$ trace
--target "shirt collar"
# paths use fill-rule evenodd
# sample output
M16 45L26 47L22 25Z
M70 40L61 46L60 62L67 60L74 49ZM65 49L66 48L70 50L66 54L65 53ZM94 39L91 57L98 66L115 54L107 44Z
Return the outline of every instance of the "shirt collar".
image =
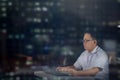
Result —
M98 46L97 46L89 53L93 54L96 53L96 52L98 48Z

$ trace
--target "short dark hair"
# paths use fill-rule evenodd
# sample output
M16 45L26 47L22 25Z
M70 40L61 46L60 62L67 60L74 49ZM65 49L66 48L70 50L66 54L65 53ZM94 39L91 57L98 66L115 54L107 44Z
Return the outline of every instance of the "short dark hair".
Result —
M86 33L90 34L93 39L96 40L97 40L97 36L98 38L97 33L98 32L92 31L87 31L83 33L86 34Z

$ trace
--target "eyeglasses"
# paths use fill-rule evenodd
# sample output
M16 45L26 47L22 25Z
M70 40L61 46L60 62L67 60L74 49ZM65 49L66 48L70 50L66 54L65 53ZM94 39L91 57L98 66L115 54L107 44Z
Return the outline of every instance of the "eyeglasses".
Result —
M86 43L90 41L93 41L94 39L90 40L82 40L83 43Z

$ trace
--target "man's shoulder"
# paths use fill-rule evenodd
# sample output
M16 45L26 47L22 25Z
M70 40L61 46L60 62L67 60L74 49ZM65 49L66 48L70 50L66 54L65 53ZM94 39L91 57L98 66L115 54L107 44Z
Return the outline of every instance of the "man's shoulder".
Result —
M100 47L98 46L97 52L107 53L104 51L106 50L104 50Z
M99 47L98 52L98 54L107 56L107 54L103 49Z

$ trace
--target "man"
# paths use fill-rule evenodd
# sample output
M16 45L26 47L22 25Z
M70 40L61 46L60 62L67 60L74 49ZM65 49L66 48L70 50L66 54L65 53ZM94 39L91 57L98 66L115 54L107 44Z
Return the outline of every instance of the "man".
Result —
M57 69L58 71L67 72L74 76L91 76L100 77L105 79L108 78L108 67L109 63L107 54L97 45L97 41L95 36L91 32L87 32L84 34L83 43L85 51L82 53L74 64L73 66L59 67L57 67Z

